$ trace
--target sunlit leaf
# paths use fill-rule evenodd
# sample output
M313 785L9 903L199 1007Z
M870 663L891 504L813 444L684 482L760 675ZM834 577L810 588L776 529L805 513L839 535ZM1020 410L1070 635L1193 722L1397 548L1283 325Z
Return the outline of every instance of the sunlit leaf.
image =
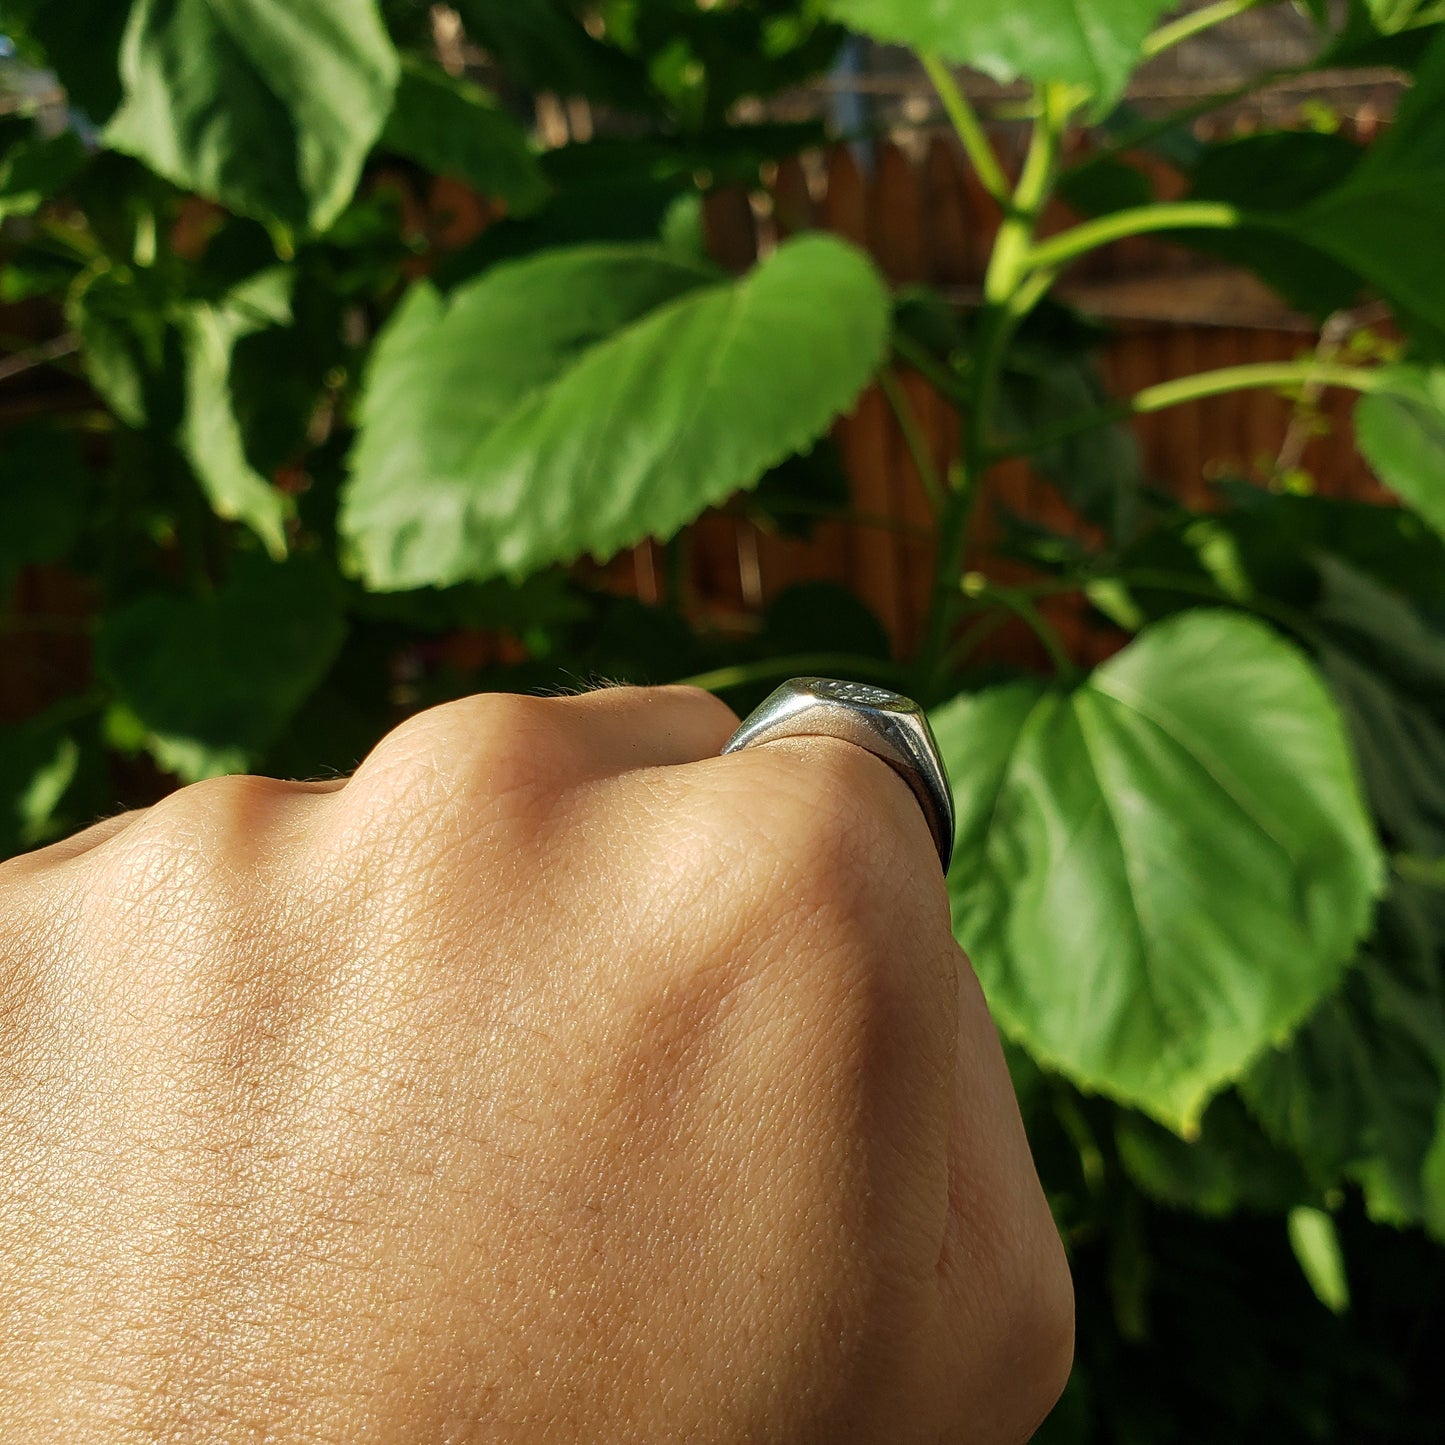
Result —
M591 247L552 252L492 271L444 297L428 284L416 286L379 340L361 409L361 431L339 521L361 574L372 588L395 589L526 574L588 551L601 559L649 535L664 537L734 491L754 485L770 466L811 443L855 399L882 356L887 322L887 296L863 255L833 238L809 237L791 242L742 280L724 279L696 263L653 248Z
M345 636L342 588L331 568L315 556L296 556L279 566L254 553L238 554L224 585L208 596L189 598L158 592L137 599L104 618L97 637L97 666L142 732L143 743L161 764L188 780L241 769L271 744L326 673Z
M1043 1062L1180 1130L1193 1127L1207 1101L1334 988L1370 917L1382 870L1379 848L1363 810L1339 718L1317 676L1297 652L1258 624L1234 614L1206 610L1158 624L1069 693L1023 682L960 699L937 712L934 724L956 784L959 824L950 884L956 934L972 957L999 1022Z

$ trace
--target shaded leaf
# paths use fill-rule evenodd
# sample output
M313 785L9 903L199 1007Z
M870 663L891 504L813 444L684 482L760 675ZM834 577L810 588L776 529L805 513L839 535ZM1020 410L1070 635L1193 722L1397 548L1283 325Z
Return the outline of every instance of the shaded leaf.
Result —
M61 837L76 820L74 804L82 808L95 801L99 757L91 728L78 712L75 700L67 699L37 716L15 724L0 725L0 860Z
M121 421L134 428L145 427L156 408L156 391L168 369L172 353L169 321L163 301L147 294L132 272L108 268L88 273L67 297L67 319L82 341L81 359L89 382Z
M1095 216L1118 210L1146 205L1155 200L1153 183L1148 176L1134 165L1116 157L1098 156L1062 171L1057 192L1067 204L1086 215Z
M1055 426L1099 413L1112 401L1092 356L1097 340L1091 333L1075 331L1066 315L1057 329L1048 326L1053 309L1042 312L1008 350L999 380L996 424L1004 435L1028 437ZM1033 452L1030 462L1086 518L1106 528L1114 539L1125 539L1134 528L1143 476L1139 445L1132 430L1116 422L1108 422Z
M1445 537L1445 367L1430 368L1399 366L1388 369L1381 389L1362 398L1355 410L1355 430L1358 447L1378 476L1438 532Z
M515 585L501 580L464 584L444 589L426 588L413 591L358 593L352 608L359 615L429 632L466 628L485 630L548 626L580 619L588 611L563 569L540 572Z
M1380 134L1342 183L1279 219L1283 230L1314 245L1368 280L1408 319L1418 319L1433 338L1445 331L1445 290L1440 285L1436 259L1439 237L1445 230L1445 36L1443 32L1433 43L1391 126Z
M955 931L975 963L998 1021L1043 1062L1088 1087L1135 1105L1178 1130L1195 1124L1207 1100L1334 988L1369 919L1382 874L1379 849L1360 802L1343 730L1319 679L1300 655L1258 623L1229 613L1199 610L1152 627L1068 694L1024 682L960 699L935 713L934 726L955 778L959 823L950 885Z
M6 33L21 32L22 45L29 40L41 51L36 59L52 70L67 92L68 99L97 125L106 121L122 96L117 60L130 6L113 0L17 0L5 0Z
M497 269L443 297L428 283L415 287L378 342L361 408L361 429L339 523L367 585L386 590L525 574L588 552L602 559L647 536L666 536L734 491L754 485L769 467L815 439L855 398L881 357L887 320L886 298L876 273L859 253L832 238L808 237L787 244L750 275L732 282L666 252L630 246L557 251Z
M112 684L117 699L142 728L146 747L164 766L187 781L247 767L272 742L325 675L342 644L346 632L341 585L329 566L319 558L299 555L279 565L251 552L237 555L224 585L211 595L194 599L155 592L105 616L97 636L97 668Z
M125 98L106 130L107 144L136 156L164 177L240 212L299 230L324 230L351 198L363 163L391 110L399 61L373 0L350 0L343 6L324 0L231 0L222 7L207 0L134 0L120 56Z
M186 328L186 402L179 440L216 514L247 524L276 559L284 556L287 547L285 521L290 512L289 499L258 472L248 456L246 440L236 414L231 386L233 348L243 337L290 320L291 273L283 267L258 274L216 304L198 304L189 310Z
M1232 1090L1213 1100L1202 1116L1197 1137L1185 1140L1147 1117L1130 1112L1120 1112L1115 1123L1115 1139L1123 1165L1135 1183L1151 1197L1171 1207L1207 1216L1224 1216L1244 1210L1278 1214L1317 1194L1300 1163L1262 1132Z
M30 215L67 185L85 164L88 154L85 145L73 131L66 130L53 137L37 136L10 147L0 160L0 221L15 216Z
M887 630L871 609L847 588L828 582L797 583L781 591L768 607L757 643L762 656L783 657L793 654L842 653L884 660L891 658L892 650Z
M1427 856L1445 854L1445 636L1397 593L1334 556L1322 553L1313 559L1320 590L1310 616L1316 627L1312 641L1322 672L1339 701L1359 760L1367 797L1387 839L1396 849Z
M32 426L8 431L0 448L0 598L7 591L17 569L25 564L55 562L68 552L81 532L90 490L90 475L82 459L76 433Z
M381 138L381 146L422 164L435 173L461 179L485 195L505 199L513 215L533 210L546 198L548 187L541 168L521 128L482 88L469 81L449 75L439 67L409 56L403 58L395 106Z
M842 516L848 508L851 492L848 476L836 447L825 437L808 451L786 459L766 473L748 498L747 509L749 515L786 537L811 538L819 520Z
M1305 131L1279 131L1229 138L1204 147L1190 169L1191 199L1227 203L1251 215L1289 211L1306 205L1343 183L1367 151L1344 135ZM1251 270L1293 306L1321 318L1352 303L1363 285L1360 272L1295 235L1289 228L1246 226L1235 229L1178 232L1178 239L1200 250Z
M1442 1079L1445 1075L1445 999L1436 947L1440 926L1439 902L1422 889L1399 885L1382 908L1379 930L1341 985L1315 1012L1293 1039L1265 1054L1241 1085L1243 1094L1268 1133L1295 1152L1324 1186L1349 1178L1362 1186L1372 1215L1398 1224L1418 1219L1424 1206L1422 1170L1442 1099Z
M470 36L493 56L512 80L533 91L553 91L565 96L583 96L628 111L657 112L659 103L650 86L646 66L636 58L593 37L572 7L557 0L457 0L456 7Z

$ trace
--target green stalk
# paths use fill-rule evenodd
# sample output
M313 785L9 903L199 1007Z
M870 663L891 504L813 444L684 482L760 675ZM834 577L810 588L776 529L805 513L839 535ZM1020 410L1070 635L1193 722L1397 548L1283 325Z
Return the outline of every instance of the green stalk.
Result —
M947 366L937 361L922 347L903 334L896 334L892 340L893 349L899 359L924 376L939 393L955 405L965 405L968 398L959 375Z
M1034 454L1058 443L1108 424L1193 401L1245 389L1270 388L1279 389L1306 384L1350 389L1363 393L1381 391L1386 384L1379 369L1322 364L1311 357L1294 362L1250 363L1208 371L1144 388L1127 401L1011 441L988 454L989 461Z
M914 693L927 703L934 700L960 598L957 582L962 569L968 530L989 462L985 430L992 413L1003 359L1016 327L1043 293L1030 283L1028 260L1038 219L1056 178L1062 135L1073 105L1067 88L1050 84L1036 90L1037 113L1021 176L996 239L985 278L977 363L973 373L973 393L965 420L964 447L957 486L948 495L940 520L933 595L925 637L914 664Z
M1156 29L1145 41L1142 51L1143 60L1151 59L1195 35L1257 7L1266 0L1217 0L1214 4L1209 5L1185 15Z
M1190 228L1229 229L1241 224L1241 213L1232 205L1210 202L1180 202L1168 204L1154 204L1122 210L1088 221L1033 245L1024 259L1029 268L1056 271L1086 253L1123 238L1152 232Z
M951 69L936 56L923 54L919 58L943 105L950 122L985 189L1002 206L1007 207L1009 203L1009 188L1007 179L989 142L977 114L959 85Z
M1056 630L1043 616L1026 591L987 583L983 586L970 590L966 595L982 600L995 601L1026 624L1042 645L1065 684L1077 676L1077 670Z
M929 453L927 440L907 395L896 373L886 366L878 375L878 384L894 415L911 458L918 473L932 509L937 513L944 506L944 487Z

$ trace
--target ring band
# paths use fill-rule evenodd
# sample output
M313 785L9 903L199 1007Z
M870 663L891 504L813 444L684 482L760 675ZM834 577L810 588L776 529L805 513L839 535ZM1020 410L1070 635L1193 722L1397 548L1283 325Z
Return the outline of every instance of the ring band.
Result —
M912 790L929 825L945 874L951 861L954 839L954 805L947 771L923 709L911 699L880 687L820 677L798 677L782 685L745 719L721 751L725 754L791 737L822 736L835 738L863 747L894 769Z

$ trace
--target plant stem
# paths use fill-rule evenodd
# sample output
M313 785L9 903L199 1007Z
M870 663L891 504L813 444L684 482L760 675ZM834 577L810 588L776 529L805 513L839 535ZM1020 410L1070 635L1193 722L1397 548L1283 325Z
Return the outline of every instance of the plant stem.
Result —
M934 511L939 512L944 504L945 489L928 450L928 443L901 380L891 368L885 366L878 375L878 384L894 415L913 463Z
M925 703L933 701L960 598L957 582L963 565L968 530L989 462L986 438L1003 360L1013 333L1031 306L1041 299L1044 290L1030 284L1027 261L1039 215L1055 181L1062 135L1073 105L1067 88L1050 84L1036 90L1037 111L1026 157L1011 203L996 238L986 275L971 401L966 418L958 485L949 492L940 520L932 602L925 636L913 666L915 696Z
M959 85L951 68L934 55L922 54L919 58L942 103L955 132L986 191L1002 206L1007 208L1009 201L1008 181L988 140L978 116Z
M1017 286L1028 266L1027 260L1037 217L1054 177L1062 127L1058 86L1044 86L1039 93L1039 111L1009 213L1000 227L985 276L984 295L986 303L999 305L1006 301Z
M1007 610L1001 608L987 614L972 625L959 641L948 653L947 664L950 670L958 668L985 641L1002 627L1011 615Z
M893 349L901 360L925 377L941 395L955 405L967 404L968 396L959 376L945 365L936 360L922 347L905 335L895 334L892 340Z
M971 589L965 594L983 600L994 600L1026 624L1042 644L1061 677L1066 682L1077 675L1077 670L1056 630L1042 615L1028 594L1018 589L986 583L982 587Z
M1226 606L1254 612L1295 633L1308 642L1317 642L1321 635L1309 616L1296 608L1254 595L1246 597L1233 594L1215 584L1165 569L1124 569L1100 574L1089 581L1111 580L1127 586L1185 593Z
M902 671L898 664L885 659L842 653L819 653L772 658L715 669L678 680L680 685L688 685L718 692L773 679L812 674L871 677L890 682L900 682Z
M1257 7L1263 0L1218 0L1159 27L1146 39L1142 51L1142 59L1148 60L1203 31Z
M987 455L990 461L1034 454L1058 443L1108 424L1193 401L1240 390L1258 388L1281 389L1302 384L1341 387L1367 393L1386 388L1379 369L1320 364L1311 356L1300 361L1251 363L1212 370L1144 388L1128 400L1009 442Z
M1026 255L1025 264L1032 268L1056 270L1092 250L1126 237L1159 231L1191 228L1226 229L1237 227L1241 220L1240 212L1234 206L1212 202L1178 202L1170 204L1153 204L1121 210L1080 224L1032 246Z

